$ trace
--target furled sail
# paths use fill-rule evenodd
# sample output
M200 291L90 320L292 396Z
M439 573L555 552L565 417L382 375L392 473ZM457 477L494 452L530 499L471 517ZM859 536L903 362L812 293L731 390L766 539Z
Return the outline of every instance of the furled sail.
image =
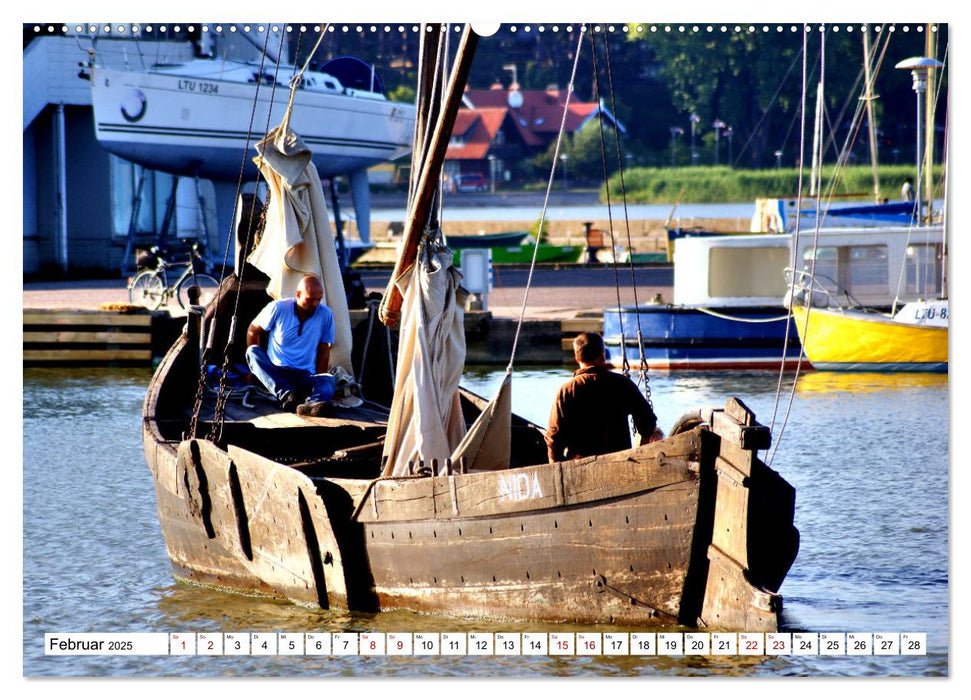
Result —
M324 288L323 302L333 311L335 322L335 342L330 355L332 367L342 367L353 373L351 357L352 339L348 307L325 200L319 176L311 161L312 154L301 138L284 124L272 130L257 146L258 156L254 159L260 167L270 192L264 231L260 241L248 258L249 262L269 276L268 294L276 299L292 297L301 278L308 273L316 275L322 280Z
M506 469L510 467L511 445L511 386L512 380L511 373L507 372L496 395L480 414L452 455L453 465L464 461L465 469L470 472Z
M457 297L461 275L451 264L452 252L445 248L430 254L427 250L396 282L403 296L395 390L384 448L385 463L384 476L408 474L410 464L416 469L420 461L430 466L433 460L438 460L440 470L444 470L445 461L466 434L458 390L465 358L464 309Z

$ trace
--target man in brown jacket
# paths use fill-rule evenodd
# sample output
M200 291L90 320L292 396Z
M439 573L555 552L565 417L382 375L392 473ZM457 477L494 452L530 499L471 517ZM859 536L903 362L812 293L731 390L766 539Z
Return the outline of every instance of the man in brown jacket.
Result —
M651 441L657 426L657 419L650 405L633 382L623 375L611 371L606 365L604 340L598 333L582 333L574 340L574 354L579 367L572 379L561 387L552 408L546 438L550 462L609 453L631 448L631 444L628 416L633 417L634 425L643 442Z

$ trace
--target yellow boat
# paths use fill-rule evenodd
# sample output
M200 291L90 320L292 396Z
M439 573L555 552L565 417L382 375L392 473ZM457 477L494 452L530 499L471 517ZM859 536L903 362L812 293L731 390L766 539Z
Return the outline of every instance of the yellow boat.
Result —
M947 300L931 302L919 302L905 305L895 316L850 309L810 308L794 303L792 310L799 336L807 357L815 369L824 370L898 372L948 372L948 358Z

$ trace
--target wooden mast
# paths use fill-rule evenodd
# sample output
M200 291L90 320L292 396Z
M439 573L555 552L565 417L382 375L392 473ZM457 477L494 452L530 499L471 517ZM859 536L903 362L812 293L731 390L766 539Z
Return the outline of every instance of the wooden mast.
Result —
M479 37L466 24L446 91L445 102L431 137L420 172L417 176L418 185L410 204L410 209L403 235L402 248L384 295L379 312L380 319L386 326L396 326L399 320L402 297L395 282L406 269L415 262L419 245L435 201L445 154L464 91Z

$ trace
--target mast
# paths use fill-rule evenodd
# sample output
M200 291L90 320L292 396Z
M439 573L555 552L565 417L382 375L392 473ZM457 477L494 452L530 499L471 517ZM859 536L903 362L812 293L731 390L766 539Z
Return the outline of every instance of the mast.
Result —
M925 96L925 112L927 116L925 127L925 151L923 155L924 163L924 190L927 201L927 216L929 222L932 216L933 190L934 181L933 176L935 133L936 87L936 71L930 68L927 72L927 90ZM936 60L936 44L937 34L931 30L933 25L927 23L925 34L925 56Z
M397 324L403 299L395 283L401 275L417 258L417 251L437 195L444 158L465 87L478 40L470 25L465 26L447 88L444 104L428 145L420 173L412 173L418 184L410 204L410 210L403 234L402 247L383 298L379 313L380 320L389 327Z
M867 115L869 142L874 190L875 203L880 204L882 200L880 188L878 168L878 156L876 134L876 127L872 103L878 97L872 94L871 53L869 45L869 31L862 32L864 55L865 93L864 98Z

